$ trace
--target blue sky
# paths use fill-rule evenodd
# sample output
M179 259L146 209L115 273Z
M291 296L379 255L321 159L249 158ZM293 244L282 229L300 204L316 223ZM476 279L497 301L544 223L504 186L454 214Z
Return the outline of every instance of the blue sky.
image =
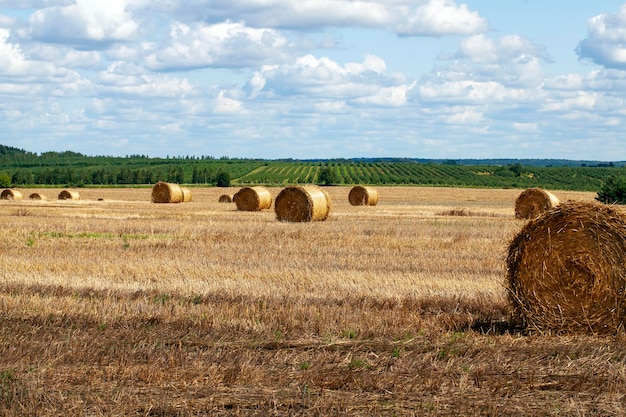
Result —
M614 161L626 159L626 3L621 1L586 2L518 0L499 2L491 0L197 0L192 2L157 0L0 0L0 144L37 152L70 150L90 155L221 156L249 158L341 158L364 157L465 158L545 158Z

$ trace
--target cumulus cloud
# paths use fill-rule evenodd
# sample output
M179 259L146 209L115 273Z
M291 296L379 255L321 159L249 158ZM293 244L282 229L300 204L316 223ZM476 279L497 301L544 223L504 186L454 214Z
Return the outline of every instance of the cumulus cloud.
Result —
M220 1L209 0L197 1L192 4L162 0L156 0L149 5L151 9L174 15L184 21L193 21L199 18L207 22L219 22L228 19L241 20L254 27L301 29L307 29L334 27L354 27L380 29L407 36L428 36L465 35L487 31L488 22L476 12L472 11L464 4L459 5L453 0L323 0L242 0Z
M588 22L588 32L587 37L578 44L576 51L581 59L588 59L600 65L611 68L615 68L626 69L626 5L622 5L617 12L601 14L591 18Z
M143 2L130 0L76 0L76 2L68 5L46 7L38 10L29 17L30 37L39 41L74 45L84 48L96 48L100 45L118 41L129 41L135 39L139 25L134 19L129 10L134 3L138 6Z
M35 60L27 56L19 45L9 41L10 35L9 30L0 28L0 80L11 80L14 82L28 82L45 84L54 83L65 85L73 83L80 84L80 78L78 74L65 68L58 67L51 62Z
M169 98L182 98L193 92L194 87L187 79L171 77L161 74L146 73L142 68L134 64L121 62L112 63L106 70L100 72L95 79L100 93L106 95L112 94L131 97L134 99L141 97L148 98L152 97Z
M343 65L327 57L318 58L313 55L306 55L290 63L280 65L264 66L261 70L256 72L249 83L250 95L255 97L260 94L267 96L296 96L305 95L318 99L337 101L352 100L356 102L365 102L383 105L399 105L406 101L405 94L409 86L401 84L404 80L391 77L385 75L386 66L383 60L377 56L367 55L362 62L348 62Z
M289 48L287 40L274 29L256 29L247 27L241 23L227 21L213 25L198 24L188 25L178 22L172 24L165 47L152 45L159 50L149 53L145 60L148 67L155 70L170 70L193 69L207 67L237 68L241 67L258 66L270 60L279 62L284 60L284 56Z
M448 0L432 0L415 8L408 6L400 6L396 12L400 12L391 28L395 32L399 34L408 36L412 35L433 36L456 35L467 35L485 32L488 28L487 21L476 12L470 11L467 5L463 4L459 6L454 1Z

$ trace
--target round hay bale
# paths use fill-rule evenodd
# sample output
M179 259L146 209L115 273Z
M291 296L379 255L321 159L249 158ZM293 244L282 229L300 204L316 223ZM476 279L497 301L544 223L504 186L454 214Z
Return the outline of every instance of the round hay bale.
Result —
M190 189L185 187L181 187L181 189L183 193L183 202L191 202L192 200L192 193Z
M352 188L349 193L348 200L352 206L358 206L362 205L369 206L373 206L377 204L379 199L378 195L378 191L373 187L363 186L359 185Z
M559 201L558 198L549 192L539 188L531 188L522 192L515 201L515 217L518 219L534 219L542 213L559 205Z
M538 329L559 332L594 333L612 333L624 328L626 314L626 218L613 208L595 203L584 203L569 201L545 212L539 217L529 222L511 242L507 259L508 295L513 308L514 319L524 325Z
M32 200L47 200L47 198L46 196L39 193L32 193L29 195L29 199Z
M20 191L13 189L4 189L0 195L0 199L5 200L20 200L22 199L22 195Z
M58 198L60 200L79 200L79 194L77 191L67 190L63 190L59 193Z
M234 200L236 203L238 210L245 211L258 211L270 208L272 203L272 197L270 192L266 188L258 186L253 187L245 187L239 190L236 194Z
M224 194L219 197L218 202L223 203L231 203L233 200L231 196L229 195Z
M277 219L282 221L299 222L322 221L327 219L331 210L331 201L329 195L320 187L313 185L305 186L292 186L284 188L277 197L275 203L275 210Z
M153 187L152 192L151 199L153 203L179 203L183 202L184 198L184 193L181 187L177 184L170 183L159 181Z

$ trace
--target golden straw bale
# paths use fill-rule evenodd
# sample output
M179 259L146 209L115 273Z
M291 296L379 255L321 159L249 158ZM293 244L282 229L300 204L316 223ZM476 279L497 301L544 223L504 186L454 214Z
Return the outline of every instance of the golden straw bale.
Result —
M58 198L60 200L78 200L80 199L79 194L77 191L69 190L63 190L59 193Z
M359 185L352 188L349 193L348 199L351 205L354 206L364 205L369 206L373 206L377 204L379 199L378 192L375 188L367 186L363 186Z
M531 219L535 218L545 211L560 205L558 198L549 192L539 188L531 188L522 192L515 201L515 217L519 219Z
M229 195L224 194L220 196L218 202L223 203L231 203L233 200L231 196Z
M181 187L177 184L170 183L159 181L153 186L151 198L153 203L180 203L184 201L184 193Z
M532 328L557 332L595 333L612 333L624 328L626 316L626 217L614 208L596 203L585 203L569 201L543 213L540 217L527 223L510 244L507 260L508 292L515 320Z
M5 200L20 200L22 199L22 195L20 191L13 189L4 189L0 195L0 199Z
M236 203L238 210L245 211L259 211L270 208L272 203L272 196L268 189L260 186L253 187L245 187L239 190L236 194L234 200Z
M192 193L190 189L186 187L181 187L181 189L183 193L183 202L191 202L192 200Z
M29 199L32 200L47 200L47 198L46 196L39 193L32 193L29 195Z
M275 206L275 210L278 220L284 221L299 222L322 221L327 219L331 210L331 200L328 194L320 187L313 185L305 186L292 186L284 188L279 194L276 199Z

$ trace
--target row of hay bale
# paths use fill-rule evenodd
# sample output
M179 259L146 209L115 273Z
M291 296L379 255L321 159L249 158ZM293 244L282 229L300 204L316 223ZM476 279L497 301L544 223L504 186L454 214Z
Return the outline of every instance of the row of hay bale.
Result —
M331 209L331 200L329 195L321 188L315 185L308 185L304 186L290 186L283 189L278 195L274 203L274 208L278 221L302 222L321 221L328 219ZM233 202L237 205L237 209L241 211L258 211L270 209L272 205L272 196L269 190L261 186L241 188L232 198L224 195L220 197L219 202Z
M559 201L554 195L539 189L528 189L516 199L516 217L528 220L510 243L506 260L507 270L507 291L512 310L512 320L523 327L544 332L607 334L626 330L626 215L616 207L595 202Z
M22 200L23 196L19 190L13 189L4 189L0 195L0 200ZM78 192L70 190L63 190L59 193L58 198L60 200L79 200L80 198ZM28 198L31 200L47 200L46 196L39 193L31 193Z
M327 219L331 210L331 198L321 187L314 185L306 185L304 186L290 186L283 189L276 198L274 205L277 219L282 221L299 222L322 221ZM226 194L219 197L219 202L233 202L237 205L237 209L243 211L258 211L270 209L272 205L272 196L269 190L261 186L241 188L232 198ZM374 187L356 186L351 189L348 199L352 205L367 205L372 206L378 204L378 192Z
M268 190L263 187L258 186L256 187L247 187L243 188L232 197L225 194L221 195L218 200L221 203L227 203L236 202L241 197L241 201L237 207L241 210L246 210L253 211L271 208L271 196ZM356 206L362 205L373 206L377 204L379 200L378 191L374 188L360 185L352 188L349 193L348 198L351 205Z

